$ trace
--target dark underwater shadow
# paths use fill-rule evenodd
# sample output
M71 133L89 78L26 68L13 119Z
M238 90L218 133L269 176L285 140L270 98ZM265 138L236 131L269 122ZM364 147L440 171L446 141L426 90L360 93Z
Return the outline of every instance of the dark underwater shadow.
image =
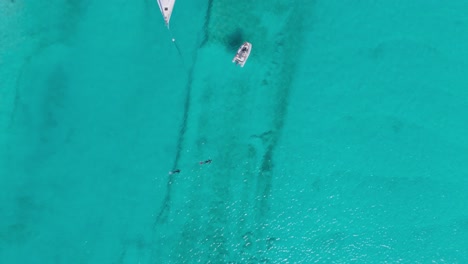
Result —
M236 30L227 36L226 41L226 47L227 51L231 53L236 51L238 48L242 43L244 39L244 33L241 28L237 28Z

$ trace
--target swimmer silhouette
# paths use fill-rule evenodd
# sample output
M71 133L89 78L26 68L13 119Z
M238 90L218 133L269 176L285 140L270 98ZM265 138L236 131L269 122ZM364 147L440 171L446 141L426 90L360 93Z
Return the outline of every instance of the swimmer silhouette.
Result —
M204 164L208 164L212 162L212 161L210 158L209 160L201 161L199 163L200 165Z
M178 169L174 170L169 172L170 175L175 174L181 173L180 172L180 170Z

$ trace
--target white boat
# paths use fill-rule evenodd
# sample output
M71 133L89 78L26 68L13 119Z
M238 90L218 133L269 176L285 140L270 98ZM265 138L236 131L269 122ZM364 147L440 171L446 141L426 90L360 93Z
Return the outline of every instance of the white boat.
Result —
M244 42L238 50L237 53L233 59L232 62L243 67L247 60L250 54L252 48L252 44L248 42Z
M170 19L173 9L175 2L175 0L157 0L159 6L164 19L167 27L169 28L169 23Z

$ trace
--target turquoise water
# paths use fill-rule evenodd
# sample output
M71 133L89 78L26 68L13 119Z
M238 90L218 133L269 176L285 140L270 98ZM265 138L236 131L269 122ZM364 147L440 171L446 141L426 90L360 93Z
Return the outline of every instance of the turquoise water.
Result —
M177 1L171 20L171 35L165 27L155 1L47 1L0 1L0 262L5 263L431 263L468 263L468 93L467 62L468 26L466 1L294 1ZM245 68L237 68L230 62L239 44L248 39L254 46ZM169 169L180 168L182 173L168 177ZM211 164L199 165L205 159L213 159Z

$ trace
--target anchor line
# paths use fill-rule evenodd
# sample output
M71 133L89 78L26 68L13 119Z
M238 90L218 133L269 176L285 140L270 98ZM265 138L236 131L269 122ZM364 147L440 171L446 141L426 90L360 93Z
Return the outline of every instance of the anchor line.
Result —
M192 77L193 71L193 67L190 71L185 65L185 62L180 48L176 42L170 29L168 28L169 33L170 37L176 48L178 53L181 60L182 66L188 75L187 90L185 101L184 112L184 116L182 122L181 128L179 132L177 149L176 156L174 160L173 169L178 168L180 156L182 152L181 146L184 134L185 134L187 123L191 90ZM175 174L168 175L169 176L166 188L166 194L160 210L156 219L156 223L163 223L167 221L168 216L170 209L171 198L172 188L172 184L174 181Z
M182 63L182 65L186 73L187 72L188 74L188 70L186 66L185 61L182 54L181 50L170 28L168 26L168 31L172 42L173 42L176 49L178 53Z

